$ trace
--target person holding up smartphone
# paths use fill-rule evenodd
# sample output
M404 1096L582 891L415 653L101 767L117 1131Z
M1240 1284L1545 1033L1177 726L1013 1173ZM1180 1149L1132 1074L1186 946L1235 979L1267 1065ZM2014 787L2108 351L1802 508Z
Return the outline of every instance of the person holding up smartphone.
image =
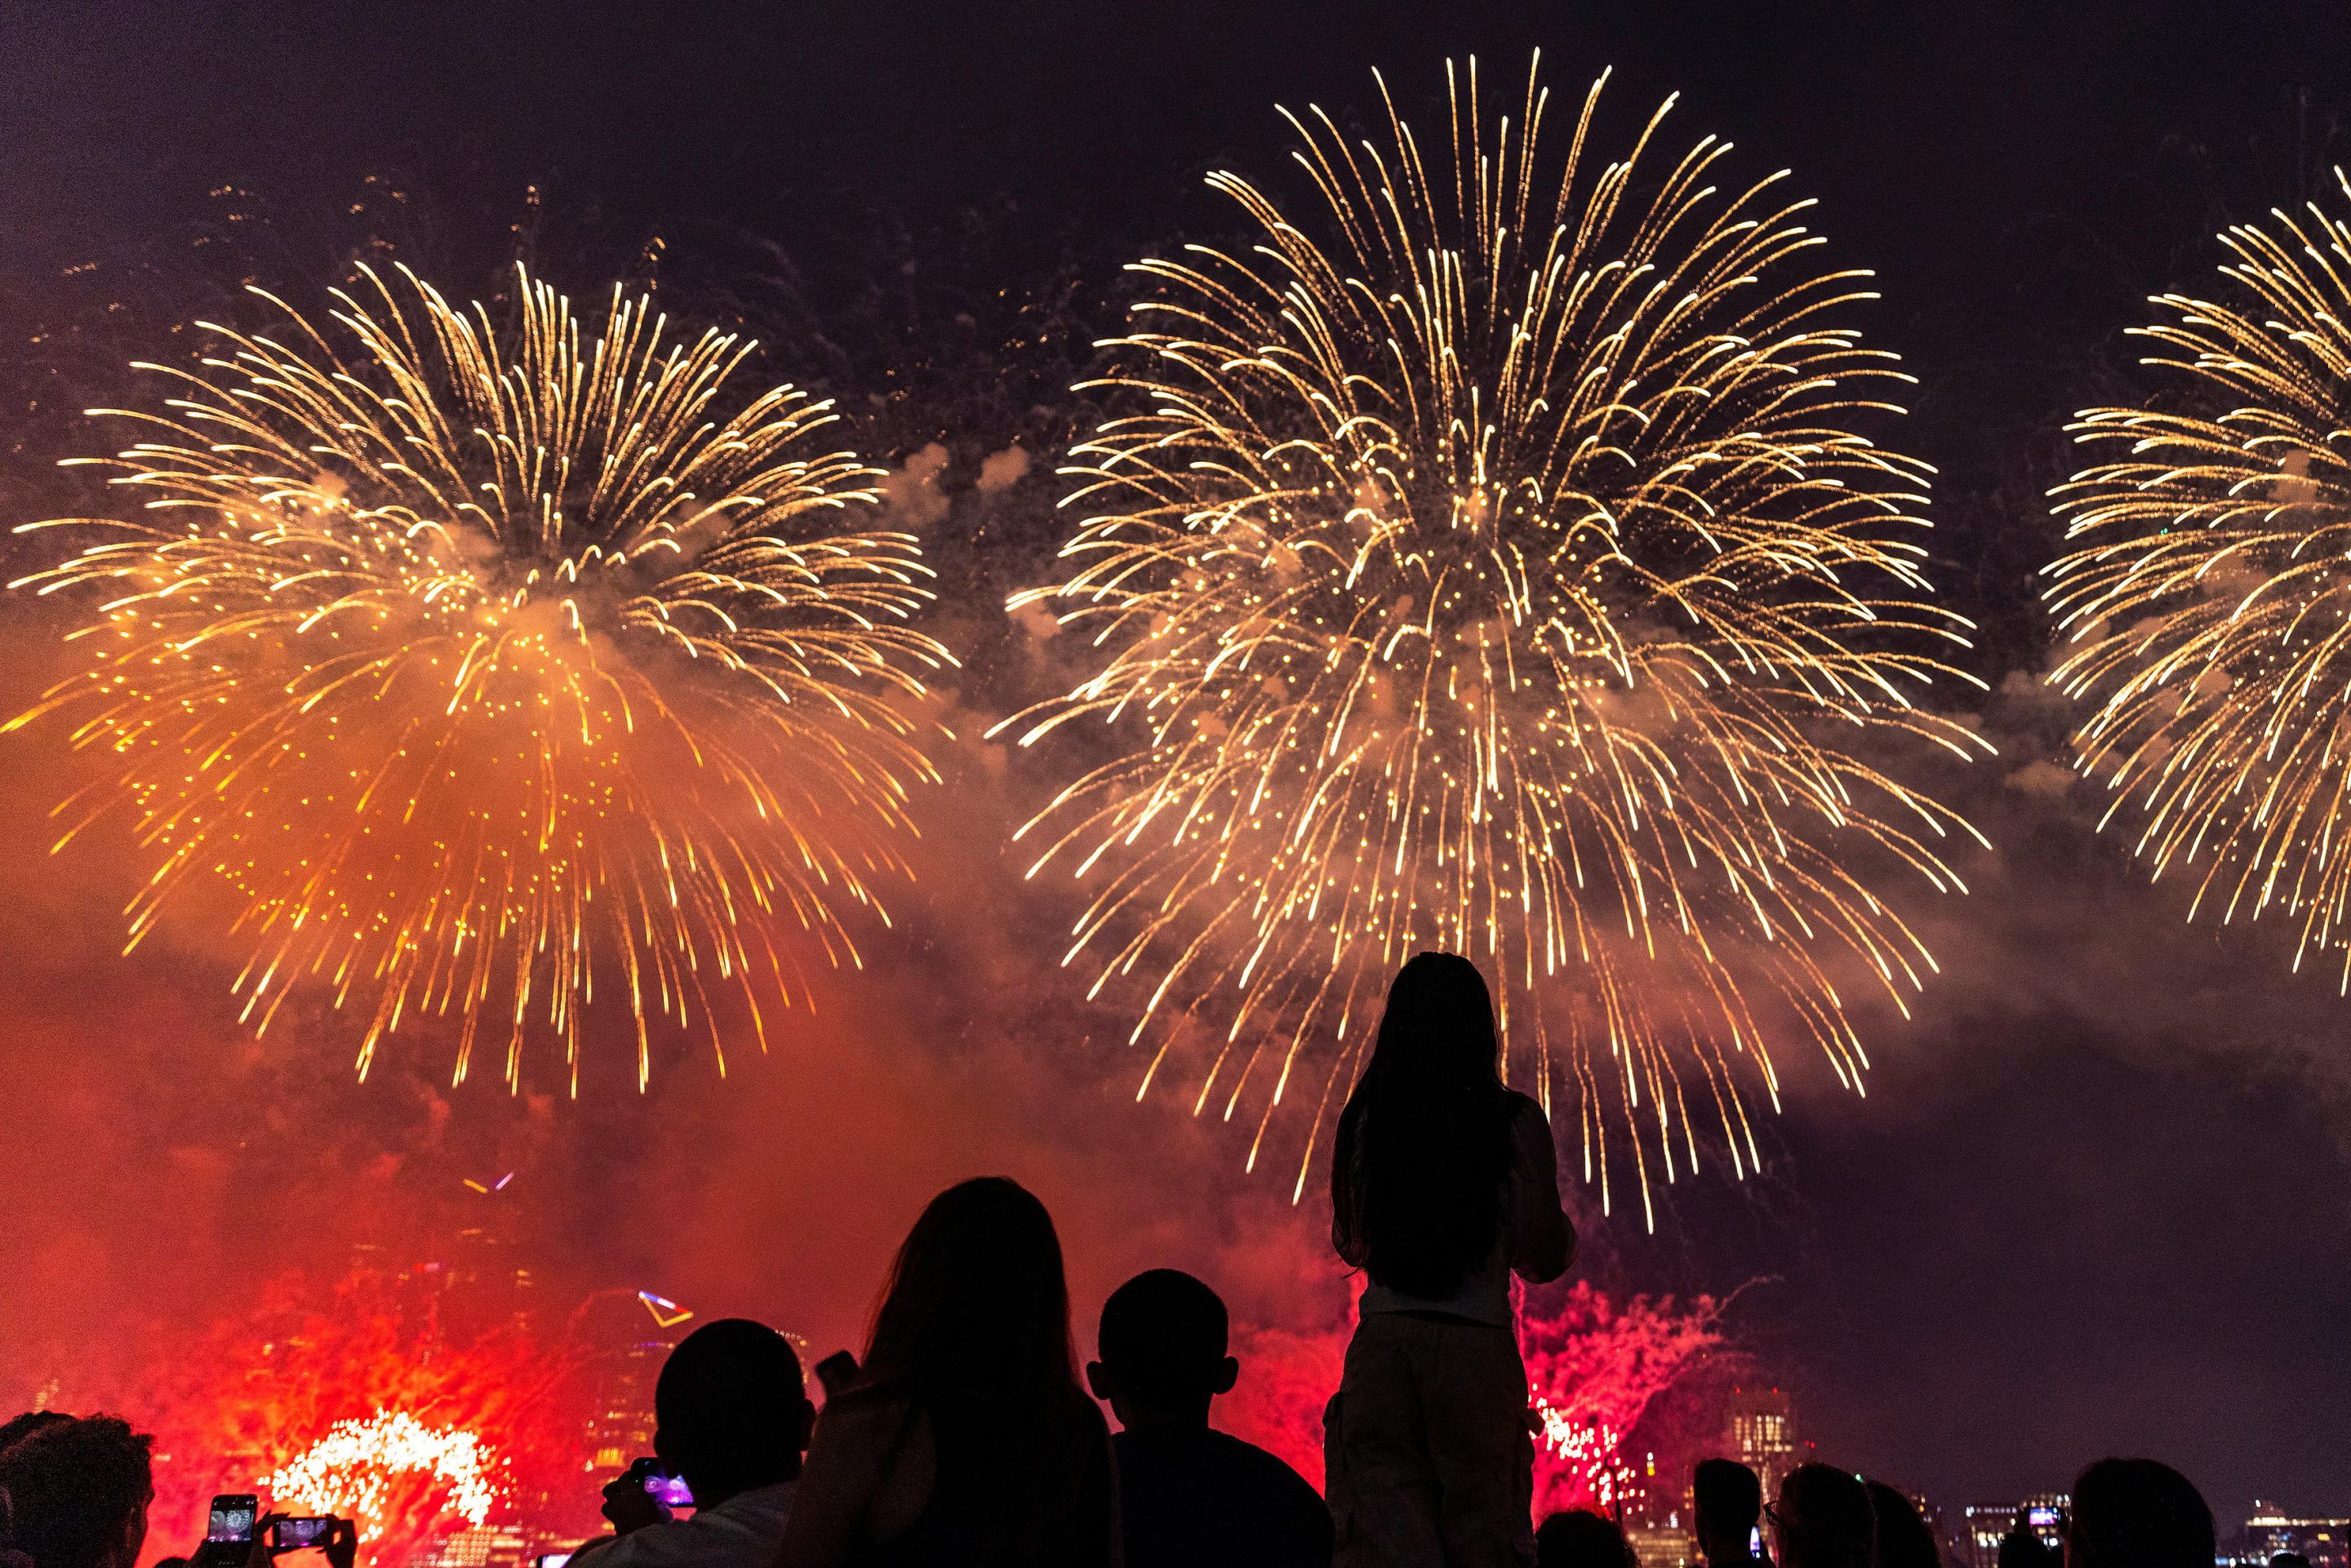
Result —
M584 1544L566 1568L771 1568L814 1417L797 1355L780 1333L749 1320L731 1319L706 1323L673 1350L655 1385L655 1457L639 1459L605 1489L603 1511L616 1533ZM694 1511L690 1518L674 1517L684 1507Z
M213 1499L205 1538L191 1558L165 1558L153 1568L272 1568L273 1559L284 1553L308 1548L322 1551L331 1568L354 1568L357 1542L356 1526L352 1521L332 1516L290 1516L282 1512L261 1513L256 1494L219 1494Z

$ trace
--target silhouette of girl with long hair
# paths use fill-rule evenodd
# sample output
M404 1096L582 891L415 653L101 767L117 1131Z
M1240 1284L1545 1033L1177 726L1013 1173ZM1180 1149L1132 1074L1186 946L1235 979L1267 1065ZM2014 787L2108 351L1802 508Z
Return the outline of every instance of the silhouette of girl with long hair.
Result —
M1491 998L1477 967L1458 956L1429 952L1412 957L1393 982L1370 1061L1339 1118L1332 1167L1333 1244L1341 1258L1367 1275L1340 1392L1325 1409L1326 1490L1337 1531L1336 1565L1531 1565L1531 1448L1525 1374L1514 1334L1510 1275L1544 1283L1564 1273L1574 1253L1574 1234L1561 1207L1551 1129L1540 1104L1503 1087Z
M901 1247L870 1336L865 1363L853 1384L823 1407L785 1527L779 1568L857 1568L940 1563L1091 1568L1113 1562L1117 1522L1107 1425L1077 1382L1061 1249L1049 1214L1036 1197L1008 1178L967 1180L941 1193L925 1209Z

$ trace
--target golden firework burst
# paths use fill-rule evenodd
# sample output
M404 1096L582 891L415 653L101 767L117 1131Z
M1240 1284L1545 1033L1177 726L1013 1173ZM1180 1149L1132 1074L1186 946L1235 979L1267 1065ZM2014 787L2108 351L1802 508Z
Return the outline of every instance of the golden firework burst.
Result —
M1899 729L1965 753L1971 737L1910 705L1965 623L1928 603L1916 534L1925 470L1852 428L1901 373L1836 319L1865 275L1802 270L1813 237L1775 174L1727 197L1710 183L1730 148L1708 137L1652 176L1647 155L1670 99L1618 163L1586 158L1603 78L1585 97L1562 160L1538 136L1548 98L1532 70L1518 119L1481 117L1474 66L1451 86L1450 160L1428 159L1381 83L1391 144L1351 146L1320 109L1291 120L1313 195L1301 217L1235 174L1210 176L1255 228L1253 248L1138 265L1156 283L1110 382L1138 403L1077 449L1090 517L1065 548L1067 579L1017 597L1090 629L1106 653L1088 679L1019 719L1023 745L1081 720L1103 727L1118 755L1075 780L1025 830L1100 891L1074 933L1111 976L1153 974L1135 1036L1162 1031L1144 1089L1189 1018L1219 1034L1195 1108L1263 1091L1251 1164L1303 1063L1313 1114L1298 1175L1369 1045L1364 1021L1400 960L1426 946L1460 950L1495 971L1518 1082L1571 1089L1588 1176L1607 1188L1612 1144L1629 1150L1639 1187L1698 1160L1694 1102L1708 1103L1741 1172L1756 1160L1740 1063L1777 1096L1759 988L1782 1000L1850 1083L1865 1065L1834 973L1847 955L1898 997L1931 961L1915 936L1853 869L1861 851L1887 851L1942 889L1957 883L1928 842L1963 823L1855 755L1880 732Z
M674 342L648 298L615 295L602 334L588 337L563 296L518 275L518 326L505 341L482 306L465 311L403 270L401 295L371 271L321 328L292 312L277 337L215 330L224 345L160 412L124 414L159 431L115 462L148 515L28 581L47 593L91 584L107 591L75 632L92 656L16 725L60 708L81 716L72 740L118 759L84 821L126 809L153 871L131 907L131 941L220 883L234 891L246 1014L264 1029L298 980L317 977L371 1013L358 1055L363 1075L381 1039L413 1012L460 1017L455 1077L464 1079L480 1023L505 1016L507 1082L517 1085L527 1023L540 1013L563 1038L576 1091L580 1017L602 968L636 1019L639 1085L649 1070L648 1014L709 1025L713 975L747 997L754 1023L768 980L789 999L809 942L835 962L856 956L840 906L878 904L876 878L902 874L908 783L935 778L904 704L947 653L910 624L929 574L911 537L841 528L879 475L847 453L808 450L830 407L778 387L726 413L718 400L753 345L715 333Z
M2076 548L2053 564L2050 599L2069 645L2051 680L2091 710L2073 737L2077 767L2114 789L2106 822L2126 813L2141 820L2134 847L2158 877L2177 865L2196 879L2193 914L2217 905L2223 922L2275 910L2300 924L2295 965L2313 951L2344 948L2344 987L2351 990L2351 946L2344 930L2351 858L2342 830L2351 785L2351 224L2311 204L2303 221L2277 213L2273 229L2239 225L2219 236L2234 259L2219 268L2241 291L2231 305L2167 294L2151 300L2175 319L2137 330L2159 347L2143 362L2176 372L2174 407L2084 410L2070 428L2085 444L2123 444L2115 460L2086 468L2053 492Z

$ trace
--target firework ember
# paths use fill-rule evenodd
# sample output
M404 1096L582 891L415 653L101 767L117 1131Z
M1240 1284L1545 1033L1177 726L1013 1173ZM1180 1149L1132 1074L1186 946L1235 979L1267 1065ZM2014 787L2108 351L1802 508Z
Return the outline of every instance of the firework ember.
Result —
M1365 1024L1400 961L1426 946L1471 954L1497 978L1517 1073L1581 1130L1588 1180L1627 1154L1638 1186L1698 1161L1699 1119L1720 1130L1735 1170L1754 1163L1748 1084L1777 1098L1770 1042L1786 1014L1852 1084L1866 1063L1840 989L1847 967L1901 997L1932 964L1922 944L1864 879L1876 860L1902 862L1938 890L1958 885L1932 844L1965 824L1863 759L1877 733L1904 732L1966 754L1970 737L1909 706L1964 624L1927 602L1917 533L1924 468L1855 433L1901 374L1838 319L1865 275L1805 271L1801 254L1818 244L1774 174L1727 197L1711 183L1729 147L1708 137L1652 176L1645 162L1662 108L1623 161L1595 168L1585 152L1601 86L1587 93L1561 159L1538 134L1548 99L1532 72L1518 119L1485 120L1473 73L1453 91L1449 161L1431 160L1390 102L1391 148L1350 148L1322 110L1294 120L1315 210L1294 216L1237 175L1211 176L1260 232L1252 251L1140 264L1161 286L1111 383L1145 404L1079 447L1092 516L1066 548L1067 580L1019 597L1091 630L1108 653L1091 678L1019 721L1024 745L1081 721L1109 727L1123 753L1067 787L1026 832L1098 891L1071 953L1096 952L1104 976L1148 975L1134 1037L1161 1037L1144 1087L1189 1019L1222 1037L1199 1077L1195 1108L1261 1099L1250 1164L1296 1078L1312 1107L1297 1177L1369 1044Z
M1606 1513L1620 1508L1635 1475L1620 1455L1624 1434L1598 1420L1574 1421L1537 1394L1530 1406L1541 1426L1541 1450L1536 1462L1541 1490L1556 1490L1580 1500L1578 1505Z
M498 1460L472 1432L428 1427L404 1412L378 1412L368 1419L339 1422L300 1456L271 1474L266 1480L276 1508L307 1512L335 1513L356 1520L362 1535L372 1537L379 1530L395 1484L413 1477L447 1492L444 1509L477 1527L486 1523L502 1494L494 1479Z
M2340 440L2351 413L2345 375L2351 365L2351 285L2342 269L2351 223L2312 205L2305 223L2278 214L2275 232L2239 225L2220 237L2236 259L2219 270L2243 291L2232 306L2168 294L2154 300L2178 319L2139 330L2159 348L2146 362L2180 372L2193 403L2186 413L2127 407L2085 410L2072 428L2083 443L2126 443L2126 456L2084 471L2055 491L2077 549L2053 565L2052 601L2073 645L2051 679L2092 709L2074 737L2076 764L2116 791L2106 820L2128 812L2142 822L2134 845L2159 876L2177 865L2196 877L2195 912L2216 907L2223 922L2272 912L2299 924L2297 956L2342 948L2344 988L2351 991L2351 944L2344 928L2351 856L2340 829L2351 784L2351 470Z
M157 1322L141 1338L144 1359L110 1373L83 1368L57 1391L68 1406L119 1409L158 1437L151 1550L202 1535L208 1499L216 1492L268 1491L280 1511L335 1512L360 1524L361 1563L388 1568L411 1563L453 1530L466 1525L592 1519L593 1490L585 1444L595 1379L575 1320L553 1334L536 1333L512 1312L477 1333L454 1324L467 1312L429 1284L445 1275L358 1270L338 1281L311 1281L296 1270L251 1285L251 1307L208 1324Z
M1626 1437L1662 1398L1724 1343L1720 1301L1701 1295L1686 1302L1636 1296L1620 1304L1581 1281L1563 1291L1526 1292L1518 1326L1520 1353L1527 1368L1532 1408L1540 1421L1535 1469L1536 1517L1562 1510L1595 1507L1611 1512L1625 1501L1636 1474L1622 1450Z
M844 904L880 909L876 880L902 875L908 784L935 778L896 698L916 697L946 651L909 625L929 575L910 536L841 528L878 476L847 454L810 449L830 406L779 387L726 413L721 391L752 346L713 333L674 344L647 299L615 297L602 336L587 340L566 298L523 276L512 341L405 273L409 302L371 272L373 311L345 293L329 328L292 315L280 340L222 331L226 348L159 413L130 414L161 432L121 455L121 484L150 514L32 581L45 592L90 584L106 594L79 632L92 658L24 719L58 708L81 716L73 738L118 760L90 814L126 811L153 869L130 911L133 944L172 912L225 883L246 967L236 983L259 1027L309 977L367 1012L359 1069L406 1017L455 1015L461 1081L482 1024L507 1030L506 1078L518 1085L526 1026L536 1015L562 1037L576 1091L580 1017L601 979L636 1017L640 1086L648 1070L648 1015L709 1028L714 981L747 998L755 1032L761 988L790 998L806 947L854 962Z

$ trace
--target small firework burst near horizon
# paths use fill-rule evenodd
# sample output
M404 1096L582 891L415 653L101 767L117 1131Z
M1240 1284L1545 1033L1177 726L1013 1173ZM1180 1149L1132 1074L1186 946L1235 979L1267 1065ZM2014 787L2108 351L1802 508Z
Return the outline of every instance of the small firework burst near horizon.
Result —
M852 528L880 476L850 454L812 445L831 407L784 386L728 404L724 386L754 346L716 332L675 341L648 299L615 292L601 335L587 331L566 298L518 271L515 324L502 333L485 307L459 308L402 268L402 289L369 270L321 326L291 310L276 336L212 328L223 348L180 384L162 412L122 413L155 432L114 460L143 520L54 519L106 528L101 541L26 581L46 593L94 588L77 631L89 661L9 727L61 709L78 720L72 743L110 755L111 773L79 800L80 822L124 813L152 873L130 906L131 943L225 887L246 1015L262 1030L305 979L365 1011L359 1071L406 1018L455 1015L458 1082L484 1026L507 1035L506 1081L519 1087L525 1035L535 1018L560 1037L576 1093L582 1015L602 990L634 1018L639 1087L649 1073L649 1018L705 1030L724 1070L716 993L739 996L763 1045L762 994L791 1000L809 957L856 963L850 906L884 922L879 883L906 877L909 787L937 779L920 742L924 674L953 661L912 622L931 577L910 535Z
M1841 320L1865 275L1805 269L1815 236L1778 175L1719 188L1728 144L1706 137L1673 162L1650 156L1668 99L1619 162L1587 153L1601 82L1562 137L1541 137L1550 99L1532 68L1518 114L1485 117L1472 66L1451 84L1449 131L1424 142L1385 97L1387 140L1353 146L1320 109L1291 118L1311 195L1295 214L1235 174L1210 176L1255 228L1252 248L1139 264L1155 284L1106 384L1133 405L1074 451L1087 517L1065 549L1066 577L1015 598L1086 631L1103 652L1081 685L1009 722L1024 745L1080 724L1107 730L1117 756L1074 780L1026 828L1037 873L1059 865L1093 891L1068 957L1093 953L1103 982L1140 973L1135 1040L1158 1034L1145 1090L1188 1025L1207 1040L1193 1104L1229 1116L1254 1092L1253 1167L1279 1105L1303 1088L1300 1190L1321 1131L1361 1067L1387 978L1417 948L1445 947L1479 959L1497 983L1513 1075L1580 1134L1587 1181L1624 1161L1641 1194L1698 1164L1703 1122L1740 1175L1758 1161L1748 1096L1777 1097L1774 1036L1810 1038L1851 1088L1866 1064L1841 987L1857 977L1902 1001L1933 960L1869 880L1882 862L1957 890L1944 846L1974 830L1866 758L1890 739L1970 756L1981 743L1914 705L1967 625L1933 603L1921 570L1925 468L1861 434L1905 375Z
M435 1427L401 1411L379 1411L371 1417L337 1422L318 1441L266 1478L274 1508L337 1513L352 1519L371 1539L381 1530L395 1481L415 1476L440 1497L439 1511L481 1527L506 1496L497 1480L498 1458L476 1435L461 1429Z
M2228 304L2172 293L2151 299L2173 319L2135 330L2157 347L2143 362L2177 374L2164 405L2084 410L2069 428L2082 444L2119 452L2053 490L2074 549L2051 566L2049 599L2065 642L2051 681L2088 710L2073 737L2075 767L2113 791L2102 826L2134 820L2133 849L2158 878L2177 867L2195 882L2189 917L2216 910L2224 924L2270 914L2297 923L2295 960L2342 948L2342 988L2351 992L2351 846L2342 830L2351 787L2351 222L2311 204L2303 218L2275 212L2270 226L2235 225L2219 237L2233 258L2218 270L2240 290Z

